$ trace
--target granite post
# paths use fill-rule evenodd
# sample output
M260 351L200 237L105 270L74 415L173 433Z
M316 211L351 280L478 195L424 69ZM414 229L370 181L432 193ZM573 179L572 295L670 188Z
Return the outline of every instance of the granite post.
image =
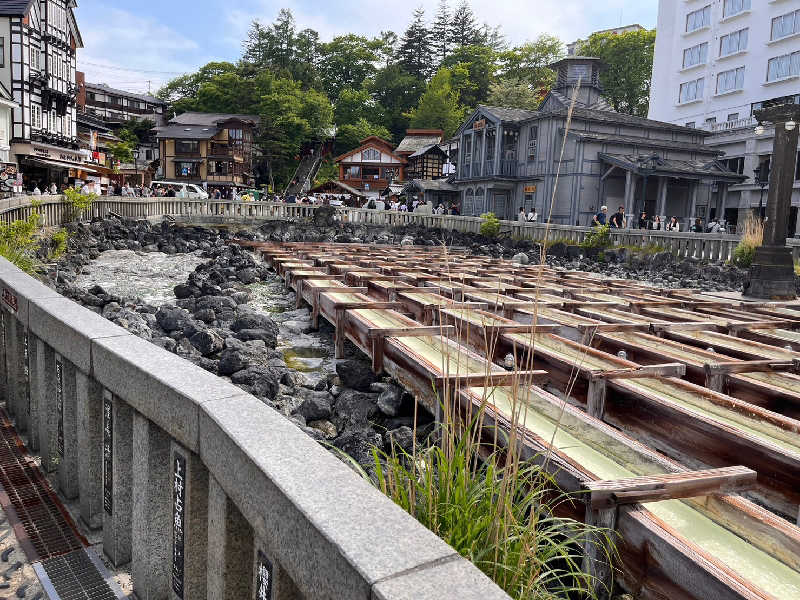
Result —
M81 519L91 529L97 529L102 526L103 518L103 427L104 423L103 410L103 389L98 383L81 372L76 370L76 410L77 430L82 433L77 438L78 481Z
M132 485L133 411L131 407L106 391L103 397L103 505L103 544L104 552L116 567L130 563L132 555Z
M60 364L62 382L56 381L57 393L56 403L61 405L60 412L57 416L58 422L57 426L58 472L58 482L59 490L66 499L77 498L79 490L77 425L76 368L69 361L57 356L57 378ZM58 388L60 382L61 388L60 399Z

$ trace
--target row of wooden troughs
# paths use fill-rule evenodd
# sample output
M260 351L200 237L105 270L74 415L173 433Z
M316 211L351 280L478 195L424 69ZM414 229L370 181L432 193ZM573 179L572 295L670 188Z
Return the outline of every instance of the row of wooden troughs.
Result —
M408 388L432 412L440 416L441 400L462 411L484 407L486 423L507 431L514 423L526 457L548 465L565 491L583 491L574 516L617 529L621 566L615 579L638 598L800 599L800 406L800 303L755 303L688 290L668 290L594 274L520 265L436 248L313 244L262 244L242 242L262 257L296 293L298 305L309 304L315 323L324 318L334 326L336 353L347 339L372 359L373 370L391 375ZM586 543L586 565L604 580L609 572L591 541Z

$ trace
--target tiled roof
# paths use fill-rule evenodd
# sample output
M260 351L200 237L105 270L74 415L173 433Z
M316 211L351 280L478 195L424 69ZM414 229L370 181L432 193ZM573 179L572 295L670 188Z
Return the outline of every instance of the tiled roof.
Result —
M86 83L85 86L88 91L98 91L102 93L109 93L130 98L132 98L154 104L166 105L167 103L163 100L159 98L145 94L139 94L119 89L113 88L105 84Z
M710 135L709 133L702 130L649 119L617 112L576 106L573 112L573 119L583 119L598 122L626 125L651 129L667 130L704 136ZM564 107L537 114L541 117L546 117L555 115L566 116L568 109Z
M602 95L597 101L589 105L588 105L576 101L576 107L579 107L614 112L614 108L611 105ZM562 106L567 107L571 104L571 99L557 91L553 90L548 94L552 99L556 99Z
M661 148L675 150L695 151L699 153L711 155L718 155L722 153L717 149L700 143L682 142L637 136L618 135L613 133L604 133L579 131L572 129L570 134L582 139L619 143L630 144L648 148ZM563 127L561 131L563 135Z
M648 170L648 174L676 176L684 175L730 181L739 183L748 177L735 173L716 160L703 159L695 160L683 160L658 158L654 171ZM643 172L640 164L637 160L641 156L629 155L607 154L602 153L597 156L609 163L637 173Z
M442 142L442 136L437 134L426 134L424 135L407 135L400 143L394 151L398 153L416 153L423 149L428 149L432 146L437 145Z
M513 108L496 107L483 105L479 105L479 110L490 114L502 122L520 122L535 117L539 114L538 111L532 111L523 109Z
M0 15L5 16L21 16L25 15L33 2L33 0L3 0L0 4Z
M157 132L157 138L162 139L211 139L221 130L217 127L207 127L195 125L192 126L171 124L167 126L155 128Z
M238 119L246 121L253 121L257 126L260 122L260 117L256 115L233 114L215 113L185 112L175 117L168 122L171 124L209 126L216 126L218 123L232 119Z
M410 158L414 158L425 154L434 148L438 148L438 149L443 151L438 143L434 143L434 144L421 148L408 157Z

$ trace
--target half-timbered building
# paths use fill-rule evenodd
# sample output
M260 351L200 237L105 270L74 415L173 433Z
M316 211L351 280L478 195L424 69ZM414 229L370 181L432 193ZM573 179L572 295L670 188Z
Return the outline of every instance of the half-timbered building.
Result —
M0 84L9 91L17 106L13 108L11 135L11 160L15 160L29 186L66 183L70 176L79 176L78 170L84 168L84 155L80 152L77 137L75 94L76 52L83 44L74 13L77 0L10 0L0 3L0 46L3 50L3 60L0 67Z
M376 198L389 187L390 183L400 183L406 181L405 170L407 163L406 159L397 153L391 143L376 136L371 136L361 141L361 145L357 148L335 158L339 171L339 180L367 196Z

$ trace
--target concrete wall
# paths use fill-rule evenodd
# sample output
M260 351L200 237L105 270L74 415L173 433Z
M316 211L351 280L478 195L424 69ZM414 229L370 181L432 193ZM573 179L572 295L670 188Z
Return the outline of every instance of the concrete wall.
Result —
M30 433L32 447L42 454L42 468L55 473L60 494L78 501L81 519L90 528L103 528L104 549L115 566L131 562L134 591L142 598L172 598L174 485L180 482L184 496L183 526L185 554L184 597L194 599L255 598L256 569L270 562L276 600L310 598L374 600L451 598L484 600L509 598L476 568L274 410L238 388L188 362L141 339L67 299L0 259L3 327L0 388L21 433ZM62 361L64 378L63 414L55 410L55 360ZM30 387L23 376L20 338L31 346ZM64 426L65 456L58 458L53 441L60 420ZM112 450L108 463L104 458L105 449Z

